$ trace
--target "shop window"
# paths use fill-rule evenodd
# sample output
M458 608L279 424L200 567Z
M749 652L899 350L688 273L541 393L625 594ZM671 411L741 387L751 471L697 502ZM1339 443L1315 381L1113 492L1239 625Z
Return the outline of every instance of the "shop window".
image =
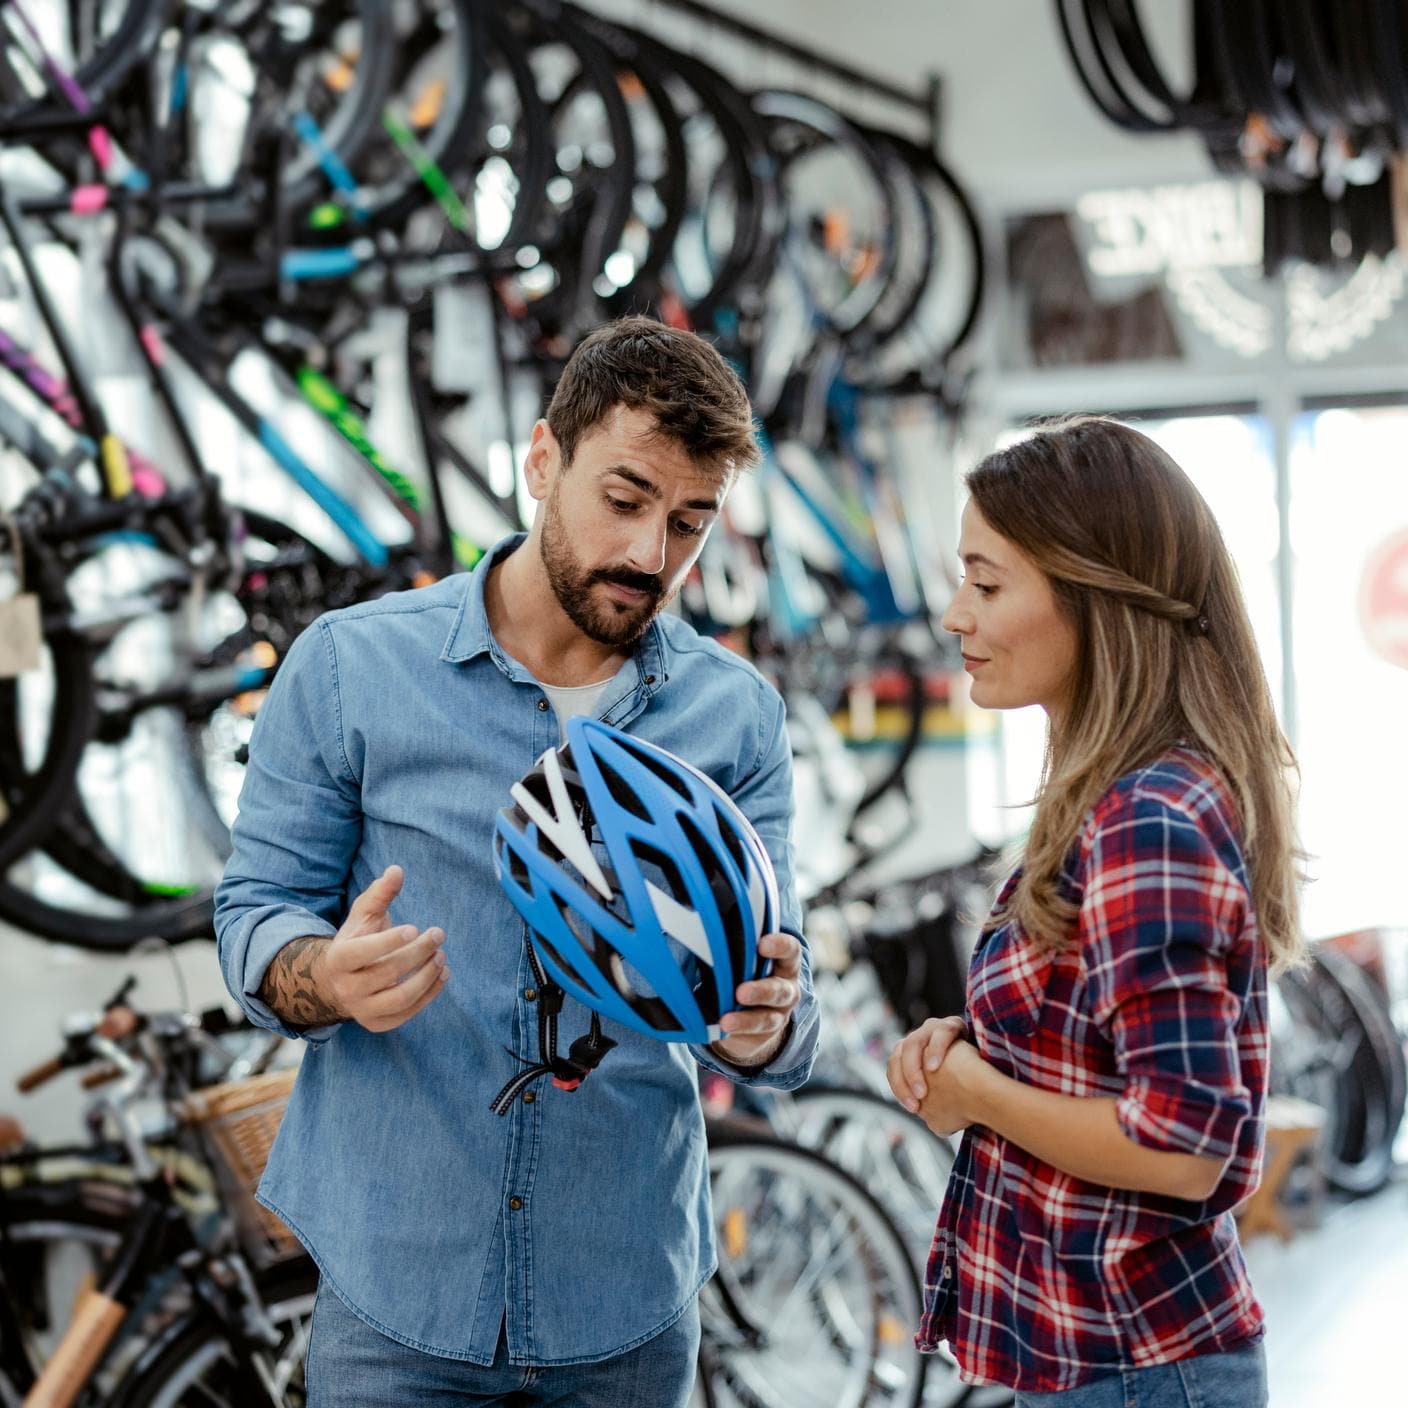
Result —
M1306 932L1315 937L1373 925L1408 923L1408 895L1403 887L1404 798L1408 796L1408 470L1404 463L1408 406L1368 409L1333 409L1303 414L1296 423L1291 460L1290 535L1295 571L1293 630L1299 756L1302 772L1300 823L1314 881L1306 890L1303 909Z

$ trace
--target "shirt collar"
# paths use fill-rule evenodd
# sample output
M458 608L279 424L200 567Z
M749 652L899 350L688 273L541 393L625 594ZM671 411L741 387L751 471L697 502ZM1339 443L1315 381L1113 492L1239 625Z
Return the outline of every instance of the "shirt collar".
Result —
M462 663L487 652L499 667L513 678L532 678L504 653L492 634L485 604L485 587L490 570L522 545L527 539L527 533L519 532L502 539L489 550L470 574L440 657L447 663ZM637 645L631 661L622 674L631 675L629 664L634 664L636 678L630 682L651 695L660 689L668 675L668 647L664 632L658 619L652 622Z

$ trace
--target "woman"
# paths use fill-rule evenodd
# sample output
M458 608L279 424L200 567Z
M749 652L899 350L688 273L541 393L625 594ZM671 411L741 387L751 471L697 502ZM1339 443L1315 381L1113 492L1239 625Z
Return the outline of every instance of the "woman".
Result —
M1259 1181L1267 1068L1267 970L1299 961L1291 752L1279 729L1232 564L1208 507L1179 467L1147 437L1112 421L1079 417L991 456L970 475L959 550L966 574L943 623L960 637L974 702L990 709L1043 705L1049 720L1042 782L1019 866L1003 885L970 967L966 1019L930 1020L895 1046L887 1074L897 1098L943 1136L966 1129L932 1247L918 1343L928 1351L947 1338L967 1381L1011 1386L1021 1407L1260 1408L1266 1401L1262 1312L1249 1285L1232 1214Z

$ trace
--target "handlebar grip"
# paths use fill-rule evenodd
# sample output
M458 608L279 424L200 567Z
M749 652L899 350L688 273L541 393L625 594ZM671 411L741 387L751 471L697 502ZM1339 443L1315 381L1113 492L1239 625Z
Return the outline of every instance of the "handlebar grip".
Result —
M132 1036L143 1023L135 1012L124 1004L119 1004L110 1007L106 1010L96 1030L98 1035L109 1040L120 1041Z
M121 1077L123 1072L116 1066L110 1063L82 1075L80 1084L84 1090L93 1090Z
M16 1081L16 1089L21 1093L28 1094L59 1074L65 1069L66 1064L62 1056L51 1059L21 1074Z
M322 249L315 248L290 250L283 255L279 268L280 277L292 281L346 276L356 272L362 267L364 260L350 247Z
M224 1007L212 1007L202 1012L199 1017L199 1024L202 1031L211 1036L219 1036L252 1030L252 1024L241 1014L232 1017Z

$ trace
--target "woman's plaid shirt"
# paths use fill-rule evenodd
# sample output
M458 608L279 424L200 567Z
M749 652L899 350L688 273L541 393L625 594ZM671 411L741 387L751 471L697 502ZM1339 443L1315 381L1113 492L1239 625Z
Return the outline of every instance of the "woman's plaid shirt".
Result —
M1077 941L1054 959L1036 953L1012 922L985 930L970 967L966 1018L973 1038L986 1061L1016 1080L1067 1096L1115 1096L1120 1126L1142 1146L1228 1160L1220 1185L1205 1203L1110 1188L1066 1175L981 1126L967 1130L949 1184L927 1269L925 1307L917 1342L926 1351L947 1339L966 1380L1037 1392L1065 1390L1118 1367L1141 1367L1246 1345L1262 1335L1262 1313L1248 1281L1231 1212L1258 1184L1263 1144L1268 1045L1265 966L1233 802L1219 774L1201 755L1182 747L1116 782L1090 815L1063 873L1063 887L1078 908ZM998 908L1016 883L1016 873L1006 881Z

